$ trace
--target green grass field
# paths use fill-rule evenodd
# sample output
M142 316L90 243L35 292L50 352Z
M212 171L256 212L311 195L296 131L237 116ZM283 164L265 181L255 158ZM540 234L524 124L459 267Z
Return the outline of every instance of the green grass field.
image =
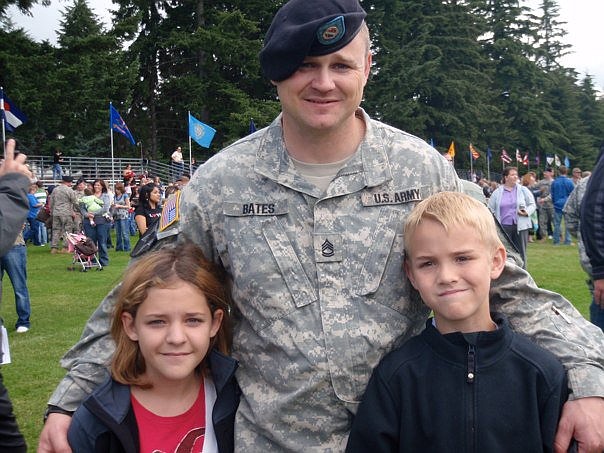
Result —
M31 451L35 451L47 400L64 373L59 364L60 357L78 340L86 320L109 290L120 280L129 258L127 253L110 251L110 265L102 271L91 270L85 273L66 270L71 263L71 255L50 255L48 246L38 247L28 246L28 283L32 305L31 330L25 334L14 333L15 313L13 292L8 277L4 278L2 303L0 313L8 330L11 349L12 363L2 367L2 374L15 408L19 423ZM555 247L550 244L530 243L529 247L528 268L538 285L563 294L575 305L584 316L588 316L590 294L585 284L585 275L579 264L577 247L561 246Z

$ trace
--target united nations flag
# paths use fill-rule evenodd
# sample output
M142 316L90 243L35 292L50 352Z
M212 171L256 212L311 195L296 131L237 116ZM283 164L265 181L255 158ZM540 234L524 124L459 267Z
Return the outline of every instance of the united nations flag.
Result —
M216 132L216 130L210 126L198 120L189 113L189 136L197 143L202 147L209 148L212 140Z

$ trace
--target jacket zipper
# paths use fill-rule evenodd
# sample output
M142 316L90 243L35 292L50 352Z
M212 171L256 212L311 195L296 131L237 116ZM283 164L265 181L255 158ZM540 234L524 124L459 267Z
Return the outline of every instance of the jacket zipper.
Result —
M469 392L468 428L467 438L468 452L475 452L475 412L475 390L474 386L476 365L476 354L474 345L468 345L467 362L466 382L470 385Z

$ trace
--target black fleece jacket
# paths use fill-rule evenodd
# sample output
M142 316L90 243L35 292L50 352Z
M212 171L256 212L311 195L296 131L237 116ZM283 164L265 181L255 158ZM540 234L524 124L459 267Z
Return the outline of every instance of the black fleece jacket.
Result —
M568 394L565 371L554 356L511 330L505 318L494 316L499 328L492 332L440 334L429 319L425 331L385 357L374 371L353 423L346 453L411 452L483 452L496 453L553 451L553 442L560 413Z

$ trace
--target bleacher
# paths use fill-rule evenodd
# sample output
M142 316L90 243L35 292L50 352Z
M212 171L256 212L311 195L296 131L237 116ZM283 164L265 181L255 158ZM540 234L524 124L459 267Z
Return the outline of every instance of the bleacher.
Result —
M99 178L104 180L110 185L123 181L123 171L127 164L130 164L137 177L145 173L150 176L159 176L164 184L173 181L170 165L166 163L138 158L115 158L73 157L65 156L61 165L64 174L73 176L75 180L82 177L89 181ZM53 158L48 156L27 155L27 162L35 178L42 181L46 184L54 184L58 181L53 179ZM184 172L189 174L189 161L184 162Z

